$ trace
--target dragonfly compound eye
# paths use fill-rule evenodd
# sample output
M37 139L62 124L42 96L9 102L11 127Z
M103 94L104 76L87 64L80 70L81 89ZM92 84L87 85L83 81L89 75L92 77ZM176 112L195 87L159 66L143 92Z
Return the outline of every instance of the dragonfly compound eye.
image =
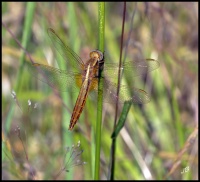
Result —
M103 58L103 53L102 52L98 50L93 50L95 51L90 52L90 58L98 58L100 60L104 59Z

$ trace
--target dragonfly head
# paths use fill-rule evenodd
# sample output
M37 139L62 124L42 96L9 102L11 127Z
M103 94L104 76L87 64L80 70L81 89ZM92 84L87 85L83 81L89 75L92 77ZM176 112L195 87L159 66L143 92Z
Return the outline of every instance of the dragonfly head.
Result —
M93 50L95 51L90 52L90 58L94 58L98 60L99 61L103 60L103 53L102 52L98 50Z

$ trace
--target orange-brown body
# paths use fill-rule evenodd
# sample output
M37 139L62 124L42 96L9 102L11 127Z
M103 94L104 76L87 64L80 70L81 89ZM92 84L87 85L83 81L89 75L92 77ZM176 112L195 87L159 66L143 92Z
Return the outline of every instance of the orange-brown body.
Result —
M85 105L88 94L89 91L93 89L97 86L97 79L99 68L99 63L103 58L103 54L99 51L92 51L90 54L90 58L85 65L83 74L82 79L82 83L80 91L71 117L69 128L69 130L72 130L78 119L79 119L80 115L82 112Z

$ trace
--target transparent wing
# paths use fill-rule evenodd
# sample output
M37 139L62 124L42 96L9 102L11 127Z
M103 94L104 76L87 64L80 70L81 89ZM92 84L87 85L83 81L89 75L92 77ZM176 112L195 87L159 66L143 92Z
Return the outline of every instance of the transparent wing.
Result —
M36 63L33 64L28 66L28 68L32 75L42 81L46 83L50 86L56 90L64 92L66 91L70 91L75 92L80 90L80 87L79 87L82 77L80 73L71 73L64 71L66 70L61 70L50 66Z
M108 81L104 80L104 89L103 93L104 97L104 102L115 103L118 101L118 103L122 104L126 101L132 102L134 104L145 104L151 101L149 96L144 90L132 87L131 89L125 86L126 85L121 85L120 88L119 94L117 97L117 84L114 84Z
M119 104L123 104L126 101L132 102L134 104L145 104L151 101L149 96L144 90L132 87L131 89L122 84L120 87L120 91L118 97L117 94L117 84L111 82L105 79L104 78L103 93L103 102L107 103L111 103L114 104L118 101ZM93 80L94 85L93 83L92 90L94 90L96 93L98 90L98 81L95 77ZM90 95L93 97L94 97L91 93ZM97 100L97 97L96 98Z
M49 36L51 40L53 45L57 51L58 51L65 61L67 65L66 65L68 68L68 65L73 66L73 67L77 72L82 70L84 66L83 66L84 64L80 57L71 49L67 46L64 43L61 39L55 32L53 29L49 28L47 30Z
M109 78L110 81L115 82L116 78L117 80L118 70L120 70L122 74L123 71L126 75L133 77L141 75L143 75L154 70L158 68L160 64L159 63L157 60L151 59L141 59L143 60L138 60L127 62L125 62L119 69L119 65L118 64L106 63L105 61L104 68L103 74L105 75L105 77Z

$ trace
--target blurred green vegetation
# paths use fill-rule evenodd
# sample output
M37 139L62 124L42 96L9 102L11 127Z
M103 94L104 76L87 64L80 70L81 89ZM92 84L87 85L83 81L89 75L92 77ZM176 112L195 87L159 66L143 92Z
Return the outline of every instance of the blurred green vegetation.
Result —
M132 27L131 19L136 3L128 2L126 16L124 42L129 41L127 52L127 60L131 61L140 57L157 59L160 63L160 68L143 77L129 77L135 87L142 89L148 92L151 97L151 102L144 105L132 105L128 114L125 125L117 138L116 154L115 179L134 179L138 180L145 179L162 179L172 170L167 179L198 179L198 155L197 136L193 136L193 142L188 146L188 140L198 124L198 3L191 2L179 3L141 3L137 3L137 8ZM57 96L64 93L56 93L46 84L38 80L24 67L19 82L19 88L16 93L18 104L11 96L11 92L15 87L20 65L20 58L22 51L15 41L4 27L2 27L2 139L2 179L25 179L34 177L36 179L54 179L63 166L65 147L75 145L80 140L82 149L81 160L88 163L73 168L68 172L62 172L57 179L93 179L94 171L93 161L95 153L94 148L95 142L91 128L95 127L96 117L96 103L94 99L88 98L84 111L72 132L68 130L69 122L76 100L77 94L66 93L64 101ZM98 3L94 2L64 3L43 3L35 3L35 8L29 41L26 48L36 62L41 62L57 67L60 61L56 62L54 52L47 33L47 28L52 27L60 36L83 60L87 60L90 51L96 49L98 44ZM105 61L112 63L118 63L119 59L123 3L106 3L105 48ZM100 179L107 179L109 170L111 139L113 128L115 106L105 103L103 110L101 149L101 164ZM19 3L3 2L2 7L2 20L17 38L21 42L25 31L24 24L26 17L27 3ZM28 156L27 161L22 143L15 132L16 127L20 126L21 137ZM9 116L11 124L10 131L6 133L5 126ZM176 168L172 169L178 156L180 164ZM14 108L12 118L8 115L14 102ZM28 99L32 100L32 107L28 108ZM180 173L189 166L189 172ZM178 152L187 148L183 155ZM128 35L131 28L133 29L130 38ZM34 103L38 103L38 107L34 109ZM26 56L25 62L31 62Z

